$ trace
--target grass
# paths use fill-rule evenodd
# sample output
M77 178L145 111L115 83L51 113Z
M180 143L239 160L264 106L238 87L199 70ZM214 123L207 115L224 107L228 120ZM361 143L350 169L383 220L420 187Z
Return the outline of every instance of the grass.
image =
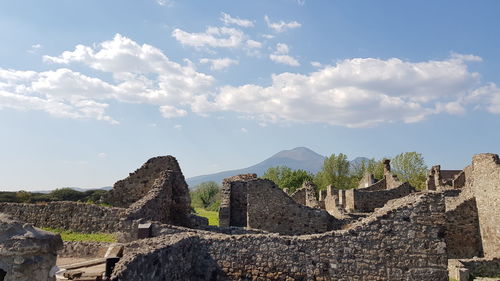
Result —
M70 231L62 229L50 228L41 228L44 230L60 234L63 241L73 241L96 242L116 242L116 238L115 234L101 233L82 233Z
M195 208L195 212L200 216L207 218L209 222L209 225L219 226L219 216L218 212L214 211L210 211L200 208Z

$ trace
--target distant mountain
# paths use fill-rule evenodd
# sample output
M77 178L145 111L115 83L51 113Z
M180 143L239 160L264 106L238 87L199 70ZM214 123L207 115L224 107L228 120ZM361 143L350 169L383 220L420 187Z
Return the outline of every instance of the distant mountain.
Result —
M188 178L186 181L191 188L203 182L210 181L214 181L220 184L224 178L240 174L251 173L256 173L258 176L262 176L268 168L278 166L286 166L292 169L300 169L305 170L314 174L320 170L323 164L325 157L305 147L298 147L293 149L280 151L269 158L255 165L246 168L221 172L213 174L199 176Z

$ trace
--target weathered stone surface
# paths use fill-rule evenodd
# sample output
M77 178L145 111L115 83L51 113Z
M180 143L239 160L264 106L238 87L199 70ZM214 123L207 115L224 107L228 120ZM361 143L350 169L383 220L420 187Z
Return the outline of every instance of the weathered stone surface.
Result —
M221 208L219 214L220 226L233 226L246 227L284 234L295 235L323 232L340 227L340 222L323 210L307 207L296 202L271 181L248 176L225 178L221 194ZM310 186L304 189L314 188Z
M302 184L301 188L297 189L290 197L295 201L300 204L313 208L320 208L320 204L321 205L319 201L316 197L316 187L314 183L310 181L306 181Z
M15 203L0 203L0 212L9 214L24 222L31 223L38 227L46 227L66 229L85 233L100 232L107 232L111 233L119 230L120 220L124 209L120 208L103 207L98 205L74 202L52 202L48 203L33 204Z
M171 171L171 173L176 175L177 182L173 186L172 195L174 196L173 200L176 204L189 206L190 202L189 195L189 191L177 161L173 156L159 156L150 159L138 169L126 178L115 183L112 189L106 197L106 201L110 203L114 206L125 208L144 197L153 187L156 180L160 177L162 172Z
M56 262L57 250L62 247L62 241L59 235L48 232L35 228L31 225L22 223L5 214L0 214L0 269L7 273L5 277L5 281L18 281L22 280L39 281L43 281L56 280L48 275L50 271Z
M446 245L443 237L444 209L443 195L435 192L425 194L415 194L392 201L369 217L351 225L350 229L333 231L320 234L298 236L260 235L230 235L203 233L199 232L179 233L133 242L126 246L126 253L113 272L111 280L146 280L150 281L159 280L436 280L443 281L448 280L447 273Z

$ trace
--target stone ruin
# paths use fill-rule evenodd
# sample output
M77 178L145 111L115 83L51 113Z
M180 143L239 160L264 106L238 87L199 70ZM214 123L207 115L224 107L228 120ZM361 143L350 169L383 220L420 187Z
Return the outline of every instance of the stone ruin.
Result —
M463 281L471 274L498 274L500 246L499 212L500 162L497 155L491 154L474 155L472 163L462 171L446 172L435 166L429 171L428 190L418 192L407 183L402 183L390 172L390 162L385 162L384 178L377 180L371 175L366 175L355 190L337 190L332 186L316 195L313 183L305 183L302 188L290 196L271 181L257 178L254 173L225 179L221 190L220 227L206 226L206 221L190 213L188 188L175 158L170 156L151 159L126 179L116 183L107 200L117 207L108 207L72 202L56 202L44 204L22 204L0 203L0 212L8 213L37 226L48 226L86 232L121 232L119 247L105 243L65 242L59 253L60 257L84 256L102 260L111 253L117 256L106 280L339 280L448 280L448 276ZM12 270L4 264L12 264L0 254L0 269ZM80 279L74 276L73 280L97 280L101 279ZM110 250L120 248L120 255Z
M339 229L341 222L323 210L303 205L295 201L271 181L257 178L256 175L241 175L225 179L221 191L221 204L219 214L219 220L220 226L235 226L253 228L282 234L293 235L319 233L334 229Z
M62 248L63 243L59 234L55 234L36 228L29 224L19 222L12 217L5 214L0 214L0 280L5 281L18 281L22 280L39 281L55 280L53 269L56 263L57 251Z

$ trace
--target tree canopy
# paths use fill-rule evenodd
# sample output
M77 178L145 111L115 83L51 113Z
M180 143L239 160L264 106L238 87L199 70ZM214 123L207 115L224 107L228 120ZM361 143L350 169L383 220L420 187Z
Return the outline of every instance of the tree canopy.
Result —
M299 169L297 170L292 170L291 168L284 166L278 166L276 167L272 167L267 170L262 177L263 178L271 180L278 185L281 189L288 188L290 193L292 193L296 190L302 186L303 182L308 180L312 181L314 177L312 174L304 170Z
M426 180L427 168L423 157L421 153L413 152L406 152L400 154L396 156L392 159L391 164L392 172L397 175L400 181L406 182L406 181L416 188L420 190L424 189Z
M217 211L220 205L220 187L216 182L212 181L207 181L209 182L204 182L197 185L194 190L190 192L192 202L192 206L196 208L204 208L202 209Z

